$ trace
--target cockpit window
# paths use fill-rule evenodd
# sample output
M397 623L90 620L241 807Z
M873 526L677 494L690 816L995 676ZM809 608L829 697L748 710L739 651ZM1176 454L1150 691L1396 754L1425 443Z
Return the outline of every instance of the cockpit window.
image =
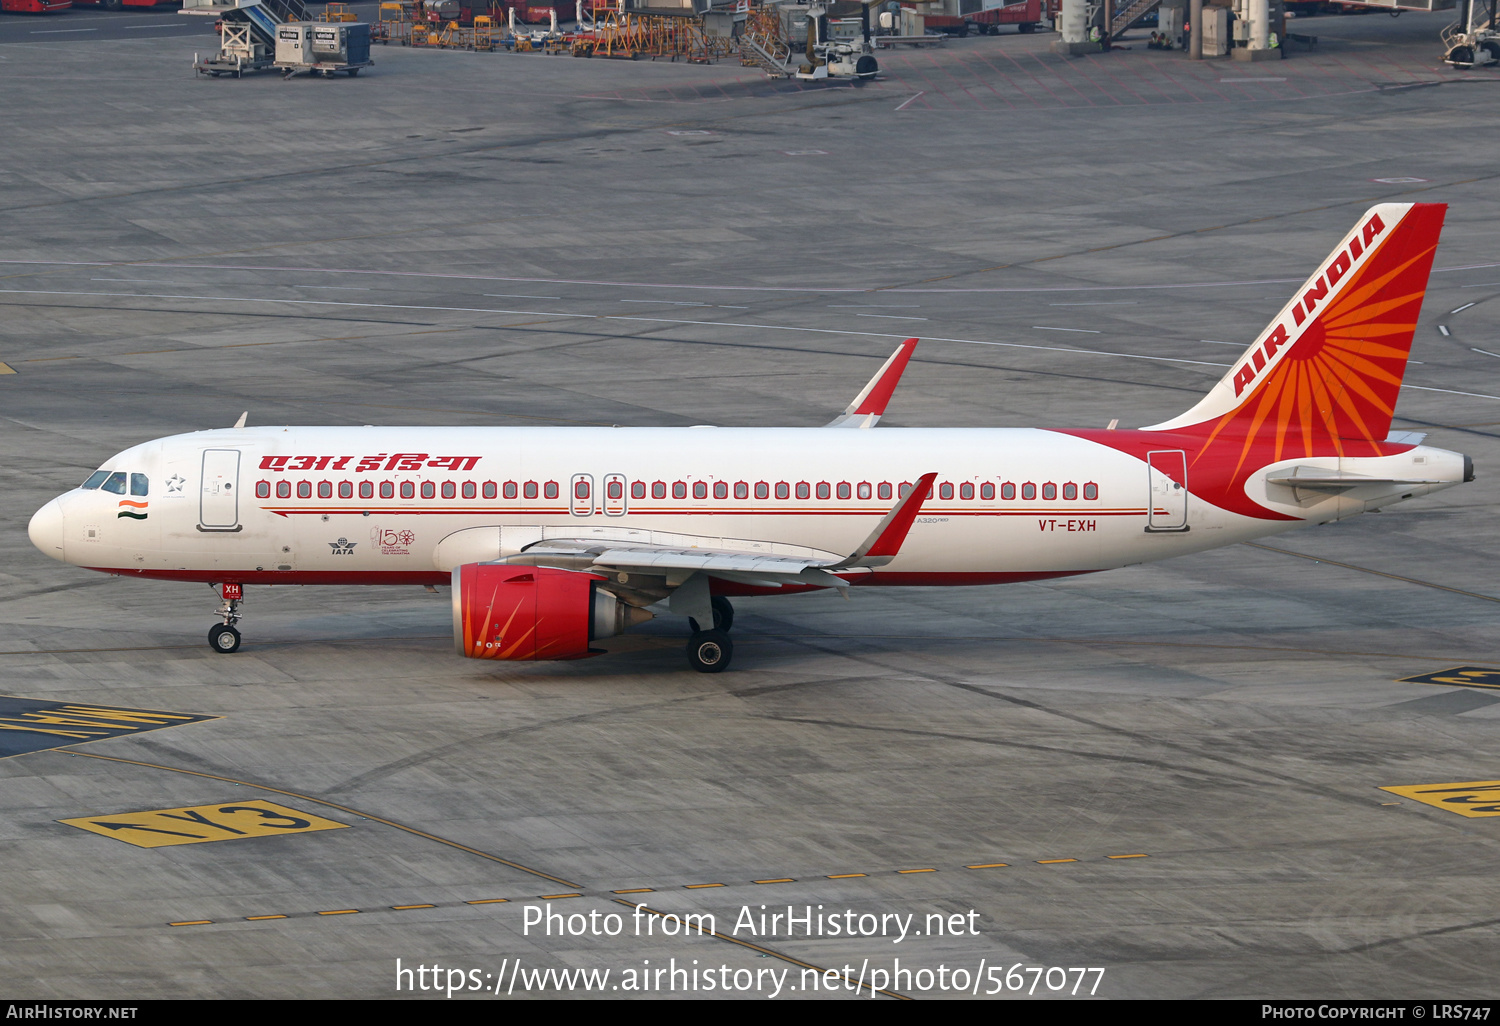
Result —
M108 476L110 472L101 470L96 472L89 476L85 482L80 487L83 489L91 490L98 489Z
M102 485L102 489L108 492L122 495L126 493L126 480L127 476L125 472L114 472L109 475Z
M148 477L144 474L132 473L130 476L130 491L133 496L144 496L148 495Z

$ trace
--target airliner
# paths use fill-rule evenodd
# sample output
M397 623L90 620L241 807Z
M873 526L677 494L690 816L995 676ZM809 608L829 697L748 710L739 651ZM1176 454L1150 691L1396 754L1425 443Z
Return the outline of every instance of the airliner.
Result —
M1446 210L1445 204L1386 203L1370 208L1203 399L1180 416L1142 429L876 428L918 340L905 341L840 416L823 428L323 427L235 427L175 435L129 447L34 514L28 532L37 549L61 561L111 575L209 583L221 599L208 641L217 653L238 650L245 585L338 584L450 586L455 647L463 657L498 660L574 659L598 653L593 644L662 613L687 617L689 665L701 672L720 672L731 664L733 597L883 586L989 585L1079 575L1216 548L1371 511L1474 479L1468 456L1423 445L1420 433L1390 432L1394 410Z

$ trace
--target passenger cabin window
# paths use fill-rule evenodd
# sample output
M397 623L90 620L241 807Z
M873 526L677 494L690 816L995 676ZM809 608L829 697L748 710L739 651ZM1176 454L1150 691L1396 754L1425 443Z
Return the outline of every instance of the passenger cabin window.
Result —
M333 483L325 480L318 483L317 489L317 493L320 498L331 498L333 494Z
M900 497L904 498L912 491L913 485L909 482L904 482L900 484L898 492Z
M421 485L421 496L425 499L432 499L436 497L436 486L434 482L423 482Z
M338 496L342 499L353 498L353 486L352 482L346 481L341 481L338 485Z
M518 487L516 483L512 481L506 481L503 487L503 497L507 499L515 499L518 495ZM446 495L447 490L451 488L451 485L444 485Z
M672 486L672 496L676 499L682 499L687 497L687 484L682 481L675 481Z
M790 485L786 482L777 482L775 492L777 499L786 499L790 497Z
M255 494L257 498L268 498L271 493L271 486L269 481L262 480L258 482L255 487Z
M848 499L852 496L851 485L847 482L841 482L837 485L836 492L838 499Z
M131 489L130 494L134 496L148 496L149 488L147 475L142 474L132 473L130 476Z
M415 497L415 486L413 482L408 481L400 483L400 496L404 499L410 499Z
M523 487L523 492L524 498L530 499L534 499L538 497L538 484L534 481L527 481Z
M1007 482L1002 484L1001 489L1001 498L1004 500L1014 500L1016 497L1016 484Z
M693 483L693 495L695 499L702 499L707 497L708 486L706 482L700 482Z
M1022 498L1026 500L1035 500L1037 493L1037 486L1033 483L1027 482L1022 485L1021 490Z
M277 481L276 488L276 494L278 498L290 498L291 494L291 483L285 480Z
M549 481L544 484L543 493L545 498L550 499L556 499L559 495L559 486L557 482L553 481Z
M111 472L105 471L97 471L89 476L86 480L80 487L84 489L91 490L98 489L109 476Z
M590 486L588 482L584 480L575 481L574 490L574 498L581 500L587 500L590 496Z
M951 500L954 496L954 489L952 483L944 483L939 486L939 497L944 500Z
M127 475L123 472L114 472L108 476L101 486L104 491L114 494L125 494L127 485Z
M716 482L713 486L713 494L715 499L724 499L728 497L728 484L725 482Z
M1069 482L1063 485L1062 493L1064 500L1076 500L1078 495L1078 488L1076 483Z
M483 483L481 490L482 497L486 499L493 499L497 497L497 483L493 481Z
M735 482L734 489L734 497L737 499L747 499L749 496L749 486L747 482Z
M877 494L878 498L885 500L890 500L893 496L892 485L888 482L882 482L878 485Z
M631 497L634 499L644 499L647 494L647 486L645 482L640 481L636 481L631 483Z
M1042 496L1044 500L1050 501L1057 499L1057 484L1050 482L1046 482L1042 487Z
M995 499L995 486L991 483L983 483L980 487L980 499L988 501Z
M312 483L308 481L299 481L296 486L297 490L297 496L300 498L310 498L312 495Z
M379 486L379 494L381 498L386 499L393 498L395 493L394 487L394 483L389 481L382 481Z
M655 481L651 487L651 494L654 499L662 499L666 497L667 493L667 486L665 481Z
M462 484L461 490L461 494L464 499L472 499L476 497L477 491L475 483L471 481L467 481Z
M796 497L799 499L806 499L810 497L811 493L809 482L798 482L796 486Z
M872 485L868 482L860 482L857 487L857 498L865 500L872 498Z
M758 499L767 499L770 495L770 487L768 482L760 481L755 484L755 497Z
M359 497L366 499L374 497L374 486L373 482L367 481L361 481L359 484Z
M826 499L830 497L831 492L829 483L825 482L819 482L816 487L816 494L818 499Z
M446 481L441 484L441 496L445 499L451 499L456 497L456 486L454 482Z
M1098 487L1096 483L1089 482L1083 486L1083 498L1090 501L1097 500L1098 496Z

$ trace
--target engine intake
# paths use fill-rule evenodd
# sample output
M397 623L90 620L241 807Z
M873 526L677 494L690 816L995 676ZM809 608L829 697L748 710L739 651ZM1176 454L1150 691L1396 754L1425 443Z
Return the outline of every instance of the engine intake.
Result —
M651 619L654 614L629 605L598 585L608 579L591 573L542 567L472 563L455 567L452 572L452 596L455 645L459 654L472 658L512 660L579 659L597 653L588 646L591 640L618 635L631 625Z

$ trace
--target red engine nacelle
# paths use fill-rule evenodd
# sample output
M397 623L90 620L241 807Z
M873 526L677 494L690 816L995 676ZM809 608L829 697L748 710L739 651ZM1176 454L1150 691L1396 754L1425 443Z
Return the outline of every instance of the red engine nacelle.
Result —
M652 614L623 603L614 595L597 587L607 578L593 574L552 568L496 564L465 564L452 570L452 595L455 644L459 654L473 658L513 660L580 659L596 652L588 647L592 639L617 635L631 624L652 618Z

